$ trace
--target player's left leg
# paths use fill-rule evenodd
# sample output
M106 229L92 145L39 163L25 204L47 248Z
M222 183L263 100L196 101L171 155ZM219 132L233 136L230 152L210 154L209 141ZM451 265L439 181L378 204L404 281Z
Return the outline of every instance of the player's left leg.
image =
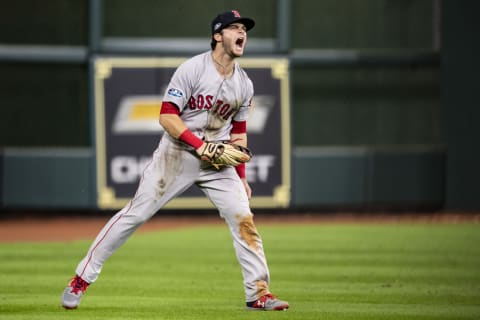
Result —
M236 255L241 267L244 281L247 309L258 310L283 310L289 307L288 303L275 298L269 289L270 275L263 247L262 239L255 226L244 186L235 171L233 167L225 167L219 171L213 170L205 170L198 184L210 200L212 201L219 211L220 215L224 218L228 225L233 239Z

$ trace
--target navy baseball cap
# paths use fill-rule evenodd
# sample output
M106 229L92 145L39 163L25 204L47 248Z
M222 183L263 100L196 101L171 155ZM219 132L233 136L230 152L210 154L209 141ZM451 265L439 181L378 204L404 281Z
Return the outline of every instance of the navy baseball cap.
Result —
M255 24L254 20L246 17L241 17L240 13L236 10L232 10L220 14L213 20L211 24L212 30L212 35L219 32L226 27L231 24L237 22L241 23L245 25L247 31L253 28Z

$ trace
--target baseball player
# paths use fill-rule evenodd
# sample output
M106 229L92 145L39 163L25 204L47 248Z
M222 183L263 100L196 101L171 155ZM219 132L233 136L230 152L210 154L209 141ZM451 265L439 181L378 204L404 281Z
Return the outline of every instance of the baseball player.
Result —
M193 57L179 66L173 75L164 94L159 120L166 132L162 137L150 163L145 168L136 193L129 203L109 220L93 242L86 255L77 266L75 276L62 293L62 305L68 309L76 308L89 285L96 281L106 260L128 239L139 226L150 218L169 201L196 183L215 206L228 225L233 239L235 251L242 271L247 310L285 310L289 308L288 302L277 299L269 290L270 277L261 238L254 224L249 202L252 193L245 174L245 163L250 157L242 158L236 162L223 159L222 151L227 152L229 146L220 142L226 140L247 147L247 136L246 123L254 91L252 82L234 59L242 56L247 42L247 32L256 25L252 19L241 16L238 11L233 10L217 15L211 23L211 50Z

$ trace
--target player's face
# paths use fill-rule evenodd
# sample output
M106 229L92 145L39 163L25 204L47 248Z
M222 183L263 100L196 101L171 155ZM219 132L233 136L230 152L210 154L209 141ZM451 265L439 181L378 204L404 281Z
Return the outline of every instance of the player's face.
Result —
M247 36L246 27L241 23L233 23L222 30L222 36L223 40L222 42L223 48L227 54L233 57L238 57L242 56L247 40Z

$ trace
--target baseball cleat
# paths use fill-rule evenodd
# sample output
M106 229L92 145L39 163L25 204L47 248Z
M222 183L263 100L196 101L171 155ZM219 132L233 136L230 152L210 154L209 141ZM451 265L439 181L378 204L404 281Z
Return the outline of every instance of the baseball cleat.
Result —
M62 306L67 309L75 309L80 303L81 298L83 294L86 290L89 284L80 277L76 275L70 282L68 286L64 290L62 296Z
M290 307L289 306L288 302L279 300L272 294L268 294L259 298L258 300L250 302L247 302L247 306L246 309L249 310L269 311L276 310L280 311L282 310L286 310Z

